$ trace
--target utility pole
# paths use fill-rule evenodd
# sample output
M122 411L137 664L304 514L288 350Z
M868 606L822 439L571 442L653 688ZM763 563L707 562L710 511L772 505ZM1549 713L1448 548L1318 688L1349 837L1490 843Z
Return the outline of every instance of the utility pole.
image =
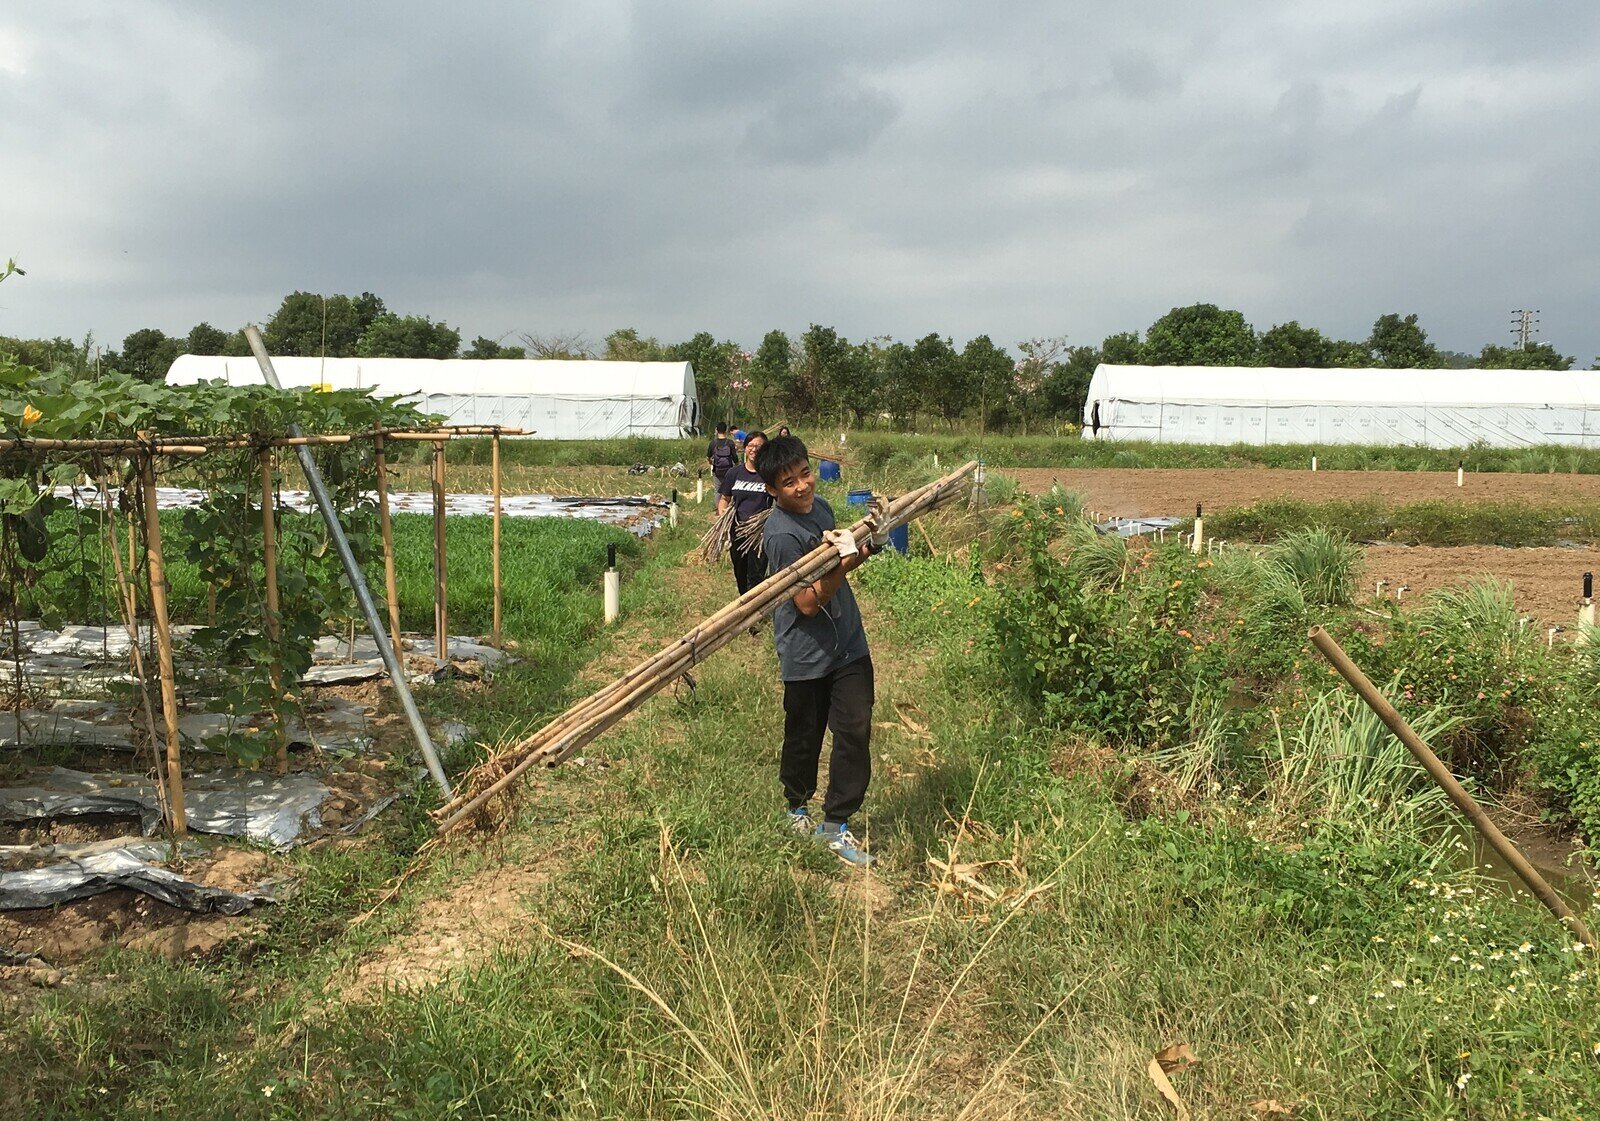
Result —
M1539 309L1517 309L1512 312L1512 327L1510 333L1518 339L1517 349L1526 350L1539 330Z

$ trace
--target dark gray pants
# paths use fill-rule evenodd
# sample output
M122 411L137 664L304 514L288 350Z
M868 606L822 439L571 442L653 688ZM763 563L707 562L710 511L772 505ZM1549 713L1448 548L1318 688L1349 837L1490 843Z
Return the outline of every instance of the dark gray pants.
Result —
M816 791L821 750L825 730L833 733L828 786L823 803L824 818L831 822L845 822L862 804L871 776L870 742L872 709L874 701L874 673L870 656L851 663L820 679L784 683L785 728L780 763L780 779L791 810L807 803Z

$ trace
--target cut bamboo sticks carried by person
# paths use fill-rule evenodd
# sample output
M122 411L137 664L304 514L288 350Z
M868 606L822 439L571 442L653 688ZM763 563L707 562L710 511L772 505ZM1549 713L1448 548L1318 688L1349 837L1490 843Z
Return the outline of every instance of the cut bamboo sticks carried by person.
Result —
M685 672L746 631L749 625L839 565L839 552L826 542L703 620L699 625L598 692L581 701L542 728L475 767L459 783L459 793L433 812L443 834L475 818L491 801L535 765L556 766L682 676ZM881 513L858 520L849 530L859 539L903 525L959 496L977 465L975 460L941 478L890 503Z
M742 555L750 555L761 551L765 525L773 508L769 507L756 515L742 522L735 522L733 532L734 547Z
M734 512L731 504L715 517L701 538L700 543L693 554L704 564L713 565L719 562L729 546L734 519Z

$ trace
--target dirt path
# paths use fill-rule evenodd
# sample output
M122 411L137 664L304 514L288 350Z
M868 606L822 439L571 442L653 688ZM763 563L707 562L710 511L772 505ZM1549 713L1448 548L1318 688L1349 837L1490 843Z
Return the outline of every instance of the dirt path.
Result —
M1418 547L1376 545L1366 548L1365 593L1371 593L1380 579L1388 582L1387 594L1392 595L1401 583L1409 585L1407 600L1445 586L1460 586L1489 576L1512 582L1517 609L1547 625L1558 624L1570 628L1575 624L1582 573L1600 571L1600 548L1508 548L1492 546Z
M1340 499L1379 498L1398 503L1432 500L1469 502L1498 501L1561 503L1600 501L1600 475L1544 475L1501 473L1467 474L1464 487L1456 488L1454 473L1381 471L1325 471L1261 469L1081 469L1022 468L1005 471L1030 493L1042 493L1056 481L1064 488L1084 495L1087 506L1105 516L1180 516L1191 513L1196 502L1217 510L1283 497L1318 502Z

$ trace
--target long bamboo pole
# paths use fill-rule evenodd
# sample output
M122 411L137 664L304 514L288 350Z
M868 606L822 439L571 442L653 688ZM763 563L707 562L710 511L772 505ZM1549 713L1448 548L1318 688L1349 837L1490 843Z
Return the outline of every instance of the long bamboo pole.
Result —
M491 485L493 501L492 530L492 645L498 649L503 647L501 626L502 606L501 565L501 537L502 489L500 451L500 435L497 429L491 437Z
M402 641L397 586L396 566L388 488L385 441L381 433L374 441L377 505L384 558L385 590L392 646L398 657L403 658L404 647Z
M825 543L713 614L697 627L589 698L585 699L495 759L496 767L516 759L515 765L481 793L459 795L434 812L442 834L451 831L537 763L558 764L693 666L738 636L751 619L785 601L838 565L838 552ZM891 504L878 528L870 516L851 526L853 533L897 527L958 495L958 486L976 467L975 461Z
M1595 936L1525 857L1513 842L1507 838L1437 756L1421 739L1393 706L1325 630L1318 625L1309 632L1310 640L1396 737L1400 740L1489 845L1506 863L1534 896L1560 920L1591 950L1600 951Z
M274 451L264 447L258 454L262 501L263 557L266 625L265 630L271 649L269 660L269 679L275 705L282 702L283 694L280 665L280 602L278 582L278 558L276 528L276 506L274 488ZM289 761L286 730L283 720L279 718L275 728L277 773L287 774Z
M434 522L436 656L441 664L448 658L448 617L447 546L445 522L446 513L445 464L443 441L434 441L432 457L432 475Z
M173 653L168 612L167 585L158 510L153 456L145 454L138 457L145 518L145 534L153 623L158 656L161 694L166 736L166 758L170 827L174 836L183 837L187 831Z
M297 447L296 453L303 473L337 551L349 585L358 602L368 629L377 645L395 692L429 772L444 796L450 797L452 790L428 731L408 685L405 666L389 640L366 580L339 519L338 510L307 447ZM243 330L267 384L276 389L281 386L257 326L250 324ZM290 424L291 435L301 435L298 426Z

